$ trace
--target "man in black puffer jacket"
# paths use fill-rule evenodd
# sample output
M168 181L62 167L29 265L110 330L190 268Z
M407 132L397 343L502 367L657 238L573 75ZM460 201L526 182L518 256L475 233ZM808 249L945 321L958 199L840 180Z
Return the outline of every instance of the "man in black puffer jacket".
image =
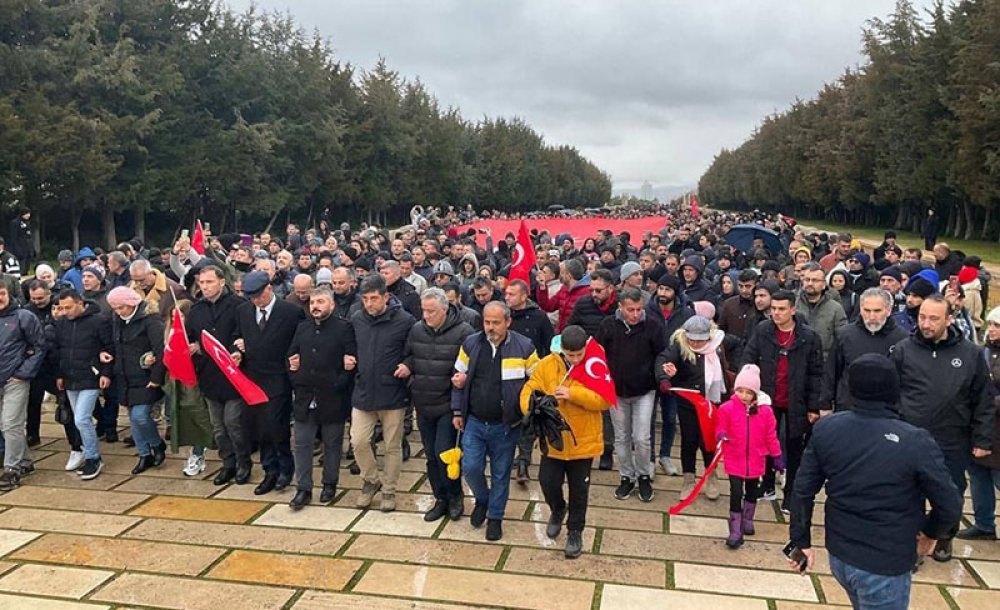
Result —
M94 408L101 390L109 387L111 383L113 349L110 319L102 313L97 303L84 300L80 294L73 290L65 290L58 295L57 304L64 315L56 321L56 348L59 354L57 389L66 390L72 409L75 423L82 439L85 459L80 475L83 480L89 480L98 476L103 468L93 416Z
M464 339L475 332L471 326L462 320L456 306L450 304L443 290L435 287L427 289L421 296L423 319L414 324L409 333L405 350L403 364L410 373L411 401L417 412L418 424L425 451L428 477L435 497L435 505L424 515L425 521L435 521L447 514L453 520L459 519L464 510L461 481L447 478L446 465L439 458L440 453L455 446L457 432L452 423L451 400L452 385L451 380L455 361Z
M617 307L617 296L612 274L606 269L597 269L590 274L590 295L582 296L575 304L566 325L579 325L592 337L596 335L600 323L607 317L614 315Z

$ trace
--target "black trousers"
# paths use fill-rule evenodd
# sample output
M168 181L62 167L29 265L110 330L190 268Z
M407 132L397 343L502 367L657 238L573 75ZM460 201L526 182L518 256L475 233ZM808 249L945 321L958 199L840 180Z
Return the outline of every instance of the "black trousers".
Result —
M568 531L582 532L585 525L589 494L590 476L593 459L589 458L573 460L563 460L542 456L540 463L538 479L545 500L553 514L565 512L567 508L567 501L563 498L562 486L564 481L568 482L569 497L568 502L568 518L566 523Z
M744 497L749 502L756 502L758 495L759 479L744 479L733 475L729 475L730 495L730 512L741 512Z
M455 447L456 443L457 432L452 423L452 415L450 411L437 417L424 416L418 410L417 421L426 459L426 466L428 477L434 496L438 500L445 501L455 498L460 498L463 494L461 480L454 480L447 477L447 466L438 458L441 453Z
M309 413L305 421L294 421L294 456L295 479L298 491L313 491L313 441L318 437L322 438L323 455L322 484L336 487L339 482L339 472L344 432L344 423L319 423L314 413Z
M700 448L706 468L714 457L714 451L710 452L705 449L696 410L688 406L682 404L677 410L678 418L681 434L681 459L682 473L695 473L697 452Z
M55 384L55 378L38 376L30 382L29 394L27 406L27 436L40 437L40 429L42 405L45 393L47 391L55 395L57 391Z
M792 436L788 434L787 409L774 408L778 435L786 465L784 496L782 506L787 507L793 491L794 481L809 436L808 432L799 436ZM775 474L772 457L768 456L766 460L766 468L762 486L764 491L773 491L775 487Z

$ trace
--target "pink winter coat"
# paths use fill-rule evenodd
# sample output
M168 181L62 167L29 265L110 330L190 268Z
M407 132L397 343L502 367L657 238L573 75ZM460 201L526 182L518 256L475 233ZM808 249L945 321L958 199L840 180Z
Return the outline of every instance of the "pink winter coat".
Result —
M776 420L770 405L759 405L755 414L750 415L739 397L735 395L719 407L716 435L724 434L730 439L723 444L723 457L725 470L728 475L749 479L761 477L765 471L765 459L767 455L777 458L782 454L776 431Z

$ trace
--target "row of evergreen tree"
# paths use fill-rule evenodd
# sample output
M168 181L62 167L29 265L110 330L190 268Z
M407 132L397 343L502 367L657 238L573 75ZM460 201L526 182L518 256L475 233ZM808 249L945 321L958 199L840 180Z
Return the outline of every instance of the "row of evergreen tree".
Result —
M1000 0L962 0L946 8L940 1L922 15L906 0L899 0L891 17L869 21L863 35L865 65L846 71L836 82L826 85L813 101L796 101L789 109L766 117L750 138L734 150L722 150L698 183L702 200L720 207L754 207L840 222L918 230L928 208L936 209L946 235L968 239L996 239L1000 233Z
M610 198L610 178L570 146L547 146L540 135L521 119L491 118L469 121L456 108L443 108L419 80L404 79L382 61L366 72L336 57L324 39L305 34L289 16L249 12L237 15L214 0L5 0L0 3L0 206L9 213L25 205L34 212L44 241L79 242L80 227L103 227L99 243L113 244L119 233L144 235L147 226L166 235L197 216L211 222L215 233L291 220L314 225L326 208L332 218L402 222L413 204L530 210L556 204L570 207L603 205Z

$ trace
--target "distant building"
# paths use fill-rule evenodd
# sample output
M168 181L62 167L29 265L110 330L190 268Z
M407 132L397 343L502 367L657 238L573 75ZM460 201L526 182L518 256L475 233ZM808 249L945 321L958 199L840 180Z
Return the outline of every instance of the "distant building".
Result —
M653 186L650 182L646 181L641 185L641 199L644 200L649 201L653 199Z

